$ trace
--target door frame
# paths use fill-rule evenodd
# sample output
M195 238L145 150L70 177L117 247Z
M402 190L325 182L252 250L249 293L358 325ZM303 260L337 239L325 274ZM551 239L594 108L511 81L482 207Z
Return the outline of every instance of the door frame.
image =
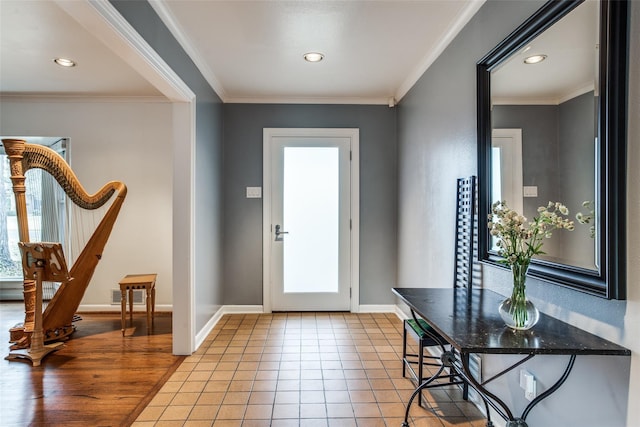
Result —
M524 180L523 171L522 128L497 128L492 130L492 147L493 147L495 138L511 139L509 146L501 145L503 148L503 153L508 153L508 159L504 160L512 166L513 170L510 185L511 190L508 196L508 200L503 193L503 200L507 199L510 208L518 212L523 212L524 199L523 190L523 184Z
M271 222L271 142L274 137L330 137L349 138L351 149L350 174L350 184L351 196L350 205L351 219L350 242L350 274L351 290L350 311L354 313L359 312L359 183L359 128L263 128L263 135L263 273L263 312L268 313L272 312L271 279L271 232L270 228Z

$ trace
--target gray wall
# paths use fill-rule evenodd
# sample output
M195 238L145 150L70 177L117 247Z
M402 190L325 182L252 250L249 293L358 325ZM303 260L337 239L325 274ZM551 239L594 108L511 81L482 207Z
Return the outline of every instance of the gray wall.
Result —
M476 62L545 2L541 1L497 1L489 0L480 10L400 103L398 117L399 143L398 281L400 286L446 287L452 282L455 178L476 173ZM557 393L537 406L529 415L527 422L533 426L620 426L637 424L638 410L627 403L637 401L640 380L636 355L630 372L630 358L592 357L578 357L573 374ZM635 309L627 311L627 304L638 307L638 285L630 274L629 301L610 301L528 278L528 294L543 312L638 351L640 341L635 324L640 321ZM538 386L543 390L555 381L566 363L565 357L539 356L526 365L538 379ZM517 371L492 386L519 413L527 403L518 385ZM509 273L499 268L482 266L482 285L508 296L511 285ZM483 358L483 371L490 376L514 359L504 356ZM639 260L637 239L630 239L629 266ZM640 200L637 186L629 188L629 203L636 210ZM631 84L638 86L638 65L630 71ZM630 34L638 34L640 23L637 10ZM635 226L628 227L628 233L639 232L636 220ZM632 2L632 9L640 7L639 2ZM633 165L637 165L637 158L629 157ZM636 40L635 54L632 48L632 60L638 49ZM637 146L638 138L630 132Z
M142 1L111 0L112 4L135 29L179 76L196 95L195 191L192 196L195 203L195 268L195 305L196 332L200 331L222 305L222 211L221 207L222 189L222 103L194 64L162 22L148 2ZM174 287L188 286L188 283L173 283ZM189 173L189 171L173 171L173 173Z
M568 206L572 214L579 212L589 212L588 208L582 206L583 201L594 201L596 184L595 175L595 104L594 92L589 92L558 105L559 119L559 162L558 179L561 193L559 199ZM590 235L590 225L579 225L576 221L576 231L569 233L557 233L564 256L571 264L589 268L595 268L595 241Z
M262 186L262 173L263 128L332 128L360 128L360 304L391 304L395 302L390 290L396 279L396 191L397 187L396 110L385 106L325 105L224 104L224 225L224 304L262 304L262 199L245 199L246 186Z

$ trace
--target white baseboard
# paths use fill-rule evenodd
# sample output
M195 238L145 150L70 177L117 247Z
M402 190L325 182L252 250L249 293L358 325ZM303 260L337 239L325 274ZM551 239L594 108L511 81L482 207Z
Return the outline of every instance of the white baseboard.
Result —
M120 313L121 309L120 305L104 304L81 304L78 308L77 312L113 312ZM160 305L156 304L155 308L155 312L172 312L173 308L171 304L164 304ZM134 307L134 312L146 312L146 305L135 304Z
M195 351L199 348L221 318L224 313L224 305L213 315L202 329L196 333L195 340Z
M244 314L263 313L263 306L259 305L224 305L218 310L201 330L196 334L195 341L195 349L197 350L202 344L222 317L226 314Z
M394 308L394 312L397 316L399 319L404 320L408 319L409 317L406 312L402 310L402 308L397 305L395 305Z
M224 314L249 314L264 313L263 305L224 305L222 308Z
M395 313L395 305L373 304L367 304L365 305L359 305L358 313Z

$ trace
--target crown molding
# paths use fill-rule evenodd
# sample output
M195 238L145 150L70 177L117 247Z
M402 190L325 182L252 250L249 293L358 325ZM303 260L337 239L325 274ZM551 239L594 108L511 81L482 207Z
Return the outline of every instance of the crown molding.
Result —
M485 2L487 0L473 0L461 11L456 19L452 23L448 31L438 42L435 48L431 51L419 62L417 67L412 71L398 89L394 98L398 101L402 99L443 52L446 48L477 12Z
M142 37L108 0L82 0L76 1L54 0L59 7L65 11L92 34L112 49L114 53L120 57L145 78L171 101L180 102L190 102L195 98L195 94Z
M0 93L0 100L14 102L36 102L83 103L171 103L169 99L163 96L134 96L126 95L122 96L106 95L90 95L68 94L27 93L22 93L16 92L14 93Z
M223 102L228 103L264 104L327 104L350 105L388 105L390 98L382 97L376 97L372 98L364 97L275 97L230 97Z
M174 15L162 0L148 1L161 20L194 63L207 82L222 101L227 102L227 95L222 85L219 80L203 58L199 51L194 48L194 43L191 41L177 21Z

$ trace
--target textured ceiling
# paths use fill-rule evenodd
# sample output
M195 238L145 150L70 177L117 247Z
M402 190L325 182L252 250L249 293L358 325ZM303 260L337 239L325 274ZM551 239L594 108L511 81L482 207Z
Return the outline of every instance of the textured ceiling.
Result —
M216 1L165 0L150 2L224 102L282 102L387 104L391 98L400 99L477 10L484 0L367 1ZM83 15L69 12L88 0L1 0L0 8L0 93L22 95L117 96L160 96L161 91L129 64L127 53L111 43L89 22L83 22ZM79 65L70 69L61 68L51 61L59 55L75 59ZM305 62L301 56L308 51L320 51L326 55L324 61L314 64Z

